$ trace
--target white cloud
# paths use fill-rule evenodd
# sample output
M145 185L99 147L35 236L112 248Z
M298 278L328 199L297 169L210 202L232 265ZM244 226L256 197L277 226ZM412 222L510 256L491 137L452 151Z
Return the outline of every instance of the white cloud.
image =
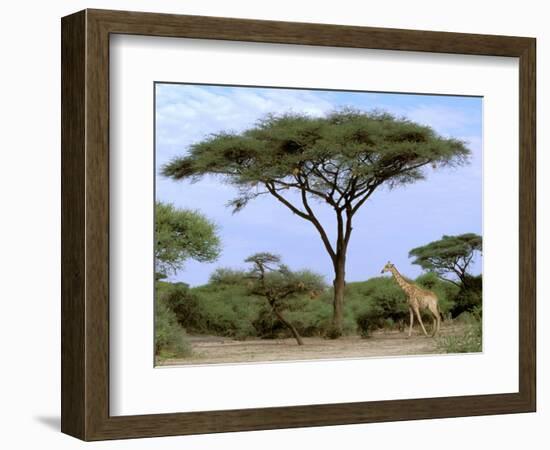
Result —
M209 134L224 130L241 131L251 126L260 118L270 112L281 113L290 111L303 112L313 115L319 115L333 108L332 104L309 91L289 90L278 90L235 88L225 88L224 90L193 85L157 85L157 159L160 165L177 154L182 154L187 146Z

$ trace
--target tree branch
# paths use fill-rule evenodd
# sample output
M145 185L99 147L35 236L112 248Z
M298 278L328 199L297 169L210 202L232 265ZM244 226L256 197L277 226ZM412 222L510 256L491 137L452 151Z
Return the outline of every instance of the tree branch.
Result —
M379 185L382 182L378 182L376 183L366 190L366 194L352 207L351 213L352 217L357 211L372 194Z
M438 277L442 280L451 283L460 288L461 286L460 284L450 279L445 278L438 274Z
M334 260L335 256L335 252L331 245L327 235L325 231L313 212L307 201L306 192L305 190L301 189L302 202L307 212L307 214L300 210L281 195L277 191L274 187L268 183L265 183L266 187L270 193L288 208L300 217L311 222L318 231L325 247L331 258Z
M323 192L313 189L308 185L301 184L300 182L296 183L289 183L279 180L272 180L268 182L265 183L272 183L273 185L277 184L282 186L286 188L295 188L301 190L305 189L310 193L326 201L327 201L327 196Z
M305 213L290 203L287 199L280 195L274 187L274 186L269 185L269 183L265 183L265 185L269 192L275 197L282 203L286 206L293 212L299 216L306 220L311 221L311 219L308 214Z
M334 263L336 256L336 254L324 229L321 224L316 217L307 200L307 196L305 190L302 190L301 196L302 198L302 202L306 210L309 214L310 220L318 231L325 247Z

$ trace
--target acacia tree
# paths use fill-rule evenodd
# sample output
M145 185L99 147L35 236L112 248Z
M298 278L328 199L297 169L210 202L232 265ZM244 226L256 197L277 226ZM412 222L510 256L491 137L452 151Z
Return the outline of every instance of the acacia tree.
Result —
M289 302L299 294L310 293L318 293L325 287L321 277L308 271L291 272L286 265L282 264L279 256L264 252L255 254L247 258L245 262L251 263L253 267L247 277L252 280L249 284L250 293L265 298L270 306L273 313L281 323L289 329L299 345L303 345L303 341L298 331L293 324L284 317L283 310L289 307Z
M192 259L202 262L212 262L220 255L220 241L216 231L216 226L200 213L192 210L175 208L172 204L157 202L155 206L155 258L156 264L155 271L162 277L181 269L185 260Z
M346 109L330 113L323 117L313 117L301 114L268 115L254 127L239 133L223 132L209 136L202 141L191 145L187 154L176 158L163 167L163 174L176 180L196 179L208 174L218 175L238 188L238 196L229 204L238 212L250 201L262 195L270 195L299 217L311 223L318 233L331 260L334 269L333 336L341 335L342 325L347 251L353 227L353 218L377 188L383 185L393 187L424 179L424 167L430 165L434 168L461 164L468 160L470 152L462 141L437 135L431 128L382 112L366 112ZM336 236L333 242L319 218L312 200L327 204L334 212L336 220ZM290 192L299 194L291 197Z
M444 235L441 239L413 249L409 253L409 257L414 257L413 264L419 265L425 270L434 272L442 279L450 282L460 287L460 284L455 280L448 278L449 275L457 277L464 287L468 287L471 276L467 272L477 252L482 252L482 237L473 233L467 233L462 235L452 236Z

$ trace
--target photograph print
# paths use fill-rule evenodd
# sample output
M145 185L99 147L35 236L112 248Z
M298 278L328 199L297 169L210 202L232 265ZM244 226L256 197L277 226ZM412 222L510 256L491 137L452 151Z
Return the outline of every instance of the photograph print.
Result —
M155 88L155 365L174 366L421 355L482 352L482 97L470 96L213 85L157 82Z

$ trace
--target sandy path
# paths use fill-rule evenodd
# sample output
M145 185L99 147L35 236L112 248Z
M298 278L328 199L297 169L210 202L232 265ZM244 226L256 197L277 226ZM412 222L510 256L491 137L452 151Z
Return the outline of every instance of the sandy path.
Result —
M227 338L211 336L189 336L194 353L193 357L182 359L171 359L160 362L159 365L176 365L230 363L271 361L346 358L357 358L404 355L414 355L438 353L435 339L425 337L414 330L411 338L407 338L407 333L395 331L389 332L376 332L370 339L363 339L359 337L346 337L336 340L329 340L321 338L304 338L305 345L299 347L294 339L254 340L238 341ZM462 327L455 325L442 327L441 335L448 335L461 333Z

